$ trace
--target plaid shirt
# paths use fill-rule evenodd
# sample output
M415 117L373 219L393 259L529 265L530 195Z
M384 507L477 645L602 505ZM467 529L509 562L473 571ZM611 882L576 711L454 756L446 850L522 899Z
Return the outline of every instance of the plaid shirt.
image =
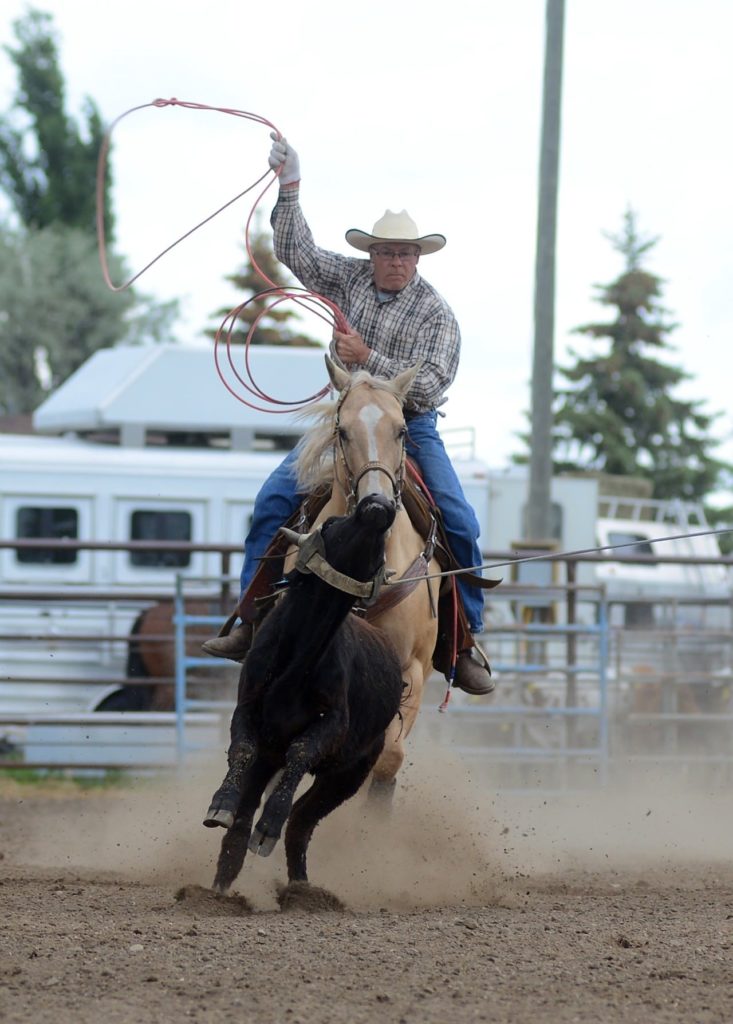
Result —
M436 290L416 273L406 286L387 301L379 301L374 283L371 262L367 259L352 258L318 248L303 215L298 199L299 188L282 189L271 217L274 234L274 247L277 258L290 269L303 286L328 298L339 306L351 327L360 334L371 351L365 366L373 375L391 378L422 360L422 365L409 391L406 407L413 412L431 411L446 401L445 393L457 373L460 350L460 332L452 310Z

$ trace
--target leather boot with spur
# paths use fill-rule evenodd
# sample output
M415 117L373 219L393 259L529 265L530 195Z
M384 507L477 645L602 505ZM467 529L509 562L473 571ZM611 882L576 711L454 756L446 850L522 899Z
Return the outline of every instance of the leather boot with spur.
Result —
M484 696L493 692L495 688L495 683L491 676L491 672L488 660L482 649L477 644L472 648L459 652L456 664L456 671L452 686L458 688L471 695Z

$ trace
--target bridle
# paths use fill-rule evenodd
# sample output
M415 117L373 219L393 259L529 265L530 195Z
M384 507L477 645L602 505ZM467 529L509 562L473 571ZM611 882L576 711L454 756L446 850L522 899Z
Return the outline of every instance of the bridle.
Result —
M362 582L347 576L330 565L325 556L325 548L321 532L322 524L303 535L285 527L279 529L298 549L295 568L305 574L312 573L331 586L358 599L362 609L382 609L400 601L410 594L417 584L410 579L407 586L400 589L400 596L391 598L386 604L379 600L383 585L396 573L387 569L384 561L372 579ZM405 477L406 455L406 429L402 435L400 460L397 472L378 460L369 460L355 473L349 464L344 445L340 417L341 409L352 388L349 384L340 394L335 412L333 436L334 482L339 483L345 494L348 514L352 515L358 503L357 490L360 482L367 473L374 471L384 473L391 483L393 501L398 512L402 507L402 494ZM429 560L423 552L409 567L408 576L425 575ZM342 463L342 476L338 473L337 459ZM431 550L434 543L434 534L428 543Z
M340 483L341 479L337 470L337 461L340 457L344 477L346 481L346 488L342 484L347 504L347 513L352 514L358 502L357 493L359 484L365 475L371 472L380 472L387 476L391 484L393 500L398 511L402 506L402 491L404 483L406 452L406 432L402 437L400 463L396 474L385 464L377 460L368 461L355 473L349 464L343 442L340 418L341 408L352 389L349 385L340 394L334 419L334 443L333 447L334 463L334 479Z

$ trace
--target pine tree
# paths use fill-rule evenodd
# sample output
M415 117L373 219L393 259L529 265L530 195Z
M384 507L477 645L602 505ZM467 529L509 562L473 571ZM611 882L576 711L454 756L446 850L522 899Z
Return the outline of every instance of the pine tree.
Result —
M238 315L230 336L231 344L243 344L253 324L259 315L277 300L277 294L272 292L267 282L257 271L249 254L245 251L245 260L240 270L224 278L235 286L241 304L251 298ZM288 326L292 320L298 318L298 306L294 300L286 300L270 309L259 322L250 340L251 344L299 346L320 346L320 342L301 333L297 333ZM286 289L294 283L274 254L270 233L262 228L261 221L255 219L250 233L249 243L254 262L273 283ZM232 310L222 308L214 314L220 324ZM205 333L213 339L217 330L210 330Z
M607 474L641 477L652 481L655 499L703 500L714 490L729 467L710 454L719 442L711 436L711 426L719 414L706 414L701 401L685 401L673 396L674 389L691 375L657 357L671 348L667 339L676 326L667 319L667 312L660 303L662 280L642 266L657 240L640 238L634 213L628 209L620 236L608 236L625 261L624 272L611 284L598 287L598 302L616 311L611 321L584 324L574 331L606 346L603 354L583 357L571 349L575 364L558 371L571 385L556 392L554 472L598 470Z

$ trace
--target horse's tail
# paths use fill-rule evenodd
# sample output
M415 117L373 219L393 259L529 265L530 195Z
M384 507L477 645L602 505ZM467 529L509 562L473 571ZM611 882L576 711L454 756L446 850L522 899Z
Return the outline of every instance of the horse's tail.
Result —
M128 639L128 652L126 666L126 678L145 678L149 677L149 673L147 669L142 655L140 643L136 638L141 630L146 613L146 611L141 611L138 615L133 624Z

